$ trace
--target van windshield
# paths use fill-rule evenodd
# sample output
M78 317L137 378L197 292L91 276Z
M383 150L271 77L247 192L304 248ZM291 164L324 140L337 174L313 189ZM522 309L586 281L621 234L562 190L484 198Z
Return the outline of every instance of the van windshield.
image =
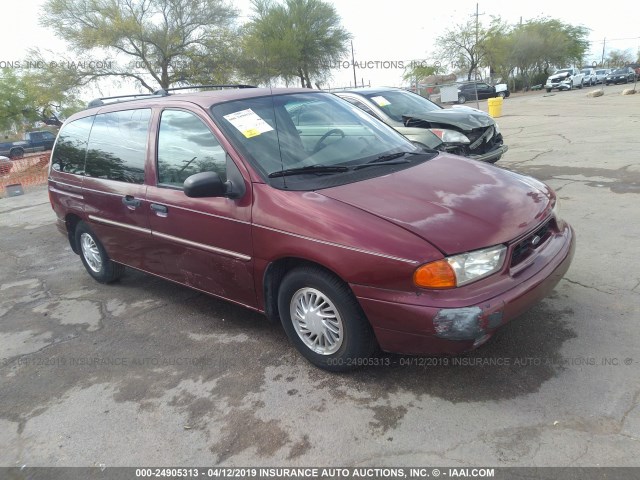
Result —
M314 183L314 176L354 176L365 169L355 167L402 152L425 153L394 130L351 104L331 94L318 92L314 93L295 93L243 99L215 105L211 109L213 118L236 148L259 170L270 184L281 182L282 172L287 170L287 177L295 172L296 178L284 182L300 183L304 181ZM378 169L382 175L390 172L384 169Z

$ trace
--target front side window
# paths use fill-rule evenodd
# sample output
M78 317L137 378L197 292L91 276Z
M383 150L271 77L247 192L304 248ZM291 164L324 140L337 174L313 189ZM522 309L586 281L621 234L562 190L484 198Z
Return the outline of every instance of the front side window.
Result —
M94 119L94 116L89 116L68 123L61 129L52 157L52 168L59 171L76 174L84 175L85 167L85 160L88 140Z
M202 172L217 172L223 182L226 181L226 153L206 124L202 120L192 113L180 110L164 110L162 114L158 138L158 153L157 160L158 184L175 187L182 187L185 180L191 175Z
M146 156L149 122L151 115L151 109L136 109L96 115L89 141L86 164L86 174L91 177L102 178L130 183L140 184L144 183L144 169Z

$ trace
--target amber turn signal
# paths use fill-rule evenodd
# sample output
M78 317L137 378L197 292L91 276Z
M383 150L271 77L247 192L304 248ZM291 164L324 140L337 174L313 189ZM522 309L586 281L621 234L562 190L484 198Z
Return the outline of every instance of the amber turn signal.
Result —
M457 287L456 278L453 268L451 267L446 259L443 259L420 266L414 273L413 278L414 284L419 287L434 289L444 289Z

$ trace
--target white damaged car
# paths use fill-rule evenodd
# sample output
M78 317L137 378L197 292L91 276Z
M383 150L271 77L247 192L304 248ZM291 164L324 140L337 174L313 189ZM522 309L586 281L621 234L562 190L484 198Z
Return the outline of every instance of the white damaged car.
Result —
M583 88L585 81L585 75L577 68L570 67L568 68L564 68L557 71L547 79L545 86L546 91L550 93L553 89L564 90L571 90L575 87L579 88Z

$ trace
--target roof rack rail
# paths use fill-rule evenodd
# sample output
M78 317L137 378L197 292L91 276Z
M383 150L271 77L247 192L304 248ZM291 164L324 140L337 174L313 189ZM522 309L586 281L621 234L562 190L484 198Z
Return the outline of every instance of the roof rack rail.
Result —
M241 84L230 84L226 85L201 85L181 87L176 87L164 89L158 89L152 93L144 94L139 94L123 95L107 97L101 97L90 101L87 105L87 109L94 108L112 103L117 103L138 100L144 98L155 98L168 96L172 91L193 89L214 88L220 89L227 88L257 88L257 86ZM113 102L109 102L109 100L116 100Z
M105 105L112 103L118 103L128 101L134 101L142 98L157 97L161 95L154 93L150 93L148 94L139 94L123 95L107 97L102 97L92 100L87 104L87 108L93 108ZM108 100L115 100L115 102L108 102ZM107 100L107 102L104 101Z
M212 89L235 88L241 89L246 88L258 88L254 85L236 84L210 84L206 85L195 85L191 86L175 87L164 89L155 90L154 94L165 96L169 94L169 92L181 90L202 89L208 88Z

